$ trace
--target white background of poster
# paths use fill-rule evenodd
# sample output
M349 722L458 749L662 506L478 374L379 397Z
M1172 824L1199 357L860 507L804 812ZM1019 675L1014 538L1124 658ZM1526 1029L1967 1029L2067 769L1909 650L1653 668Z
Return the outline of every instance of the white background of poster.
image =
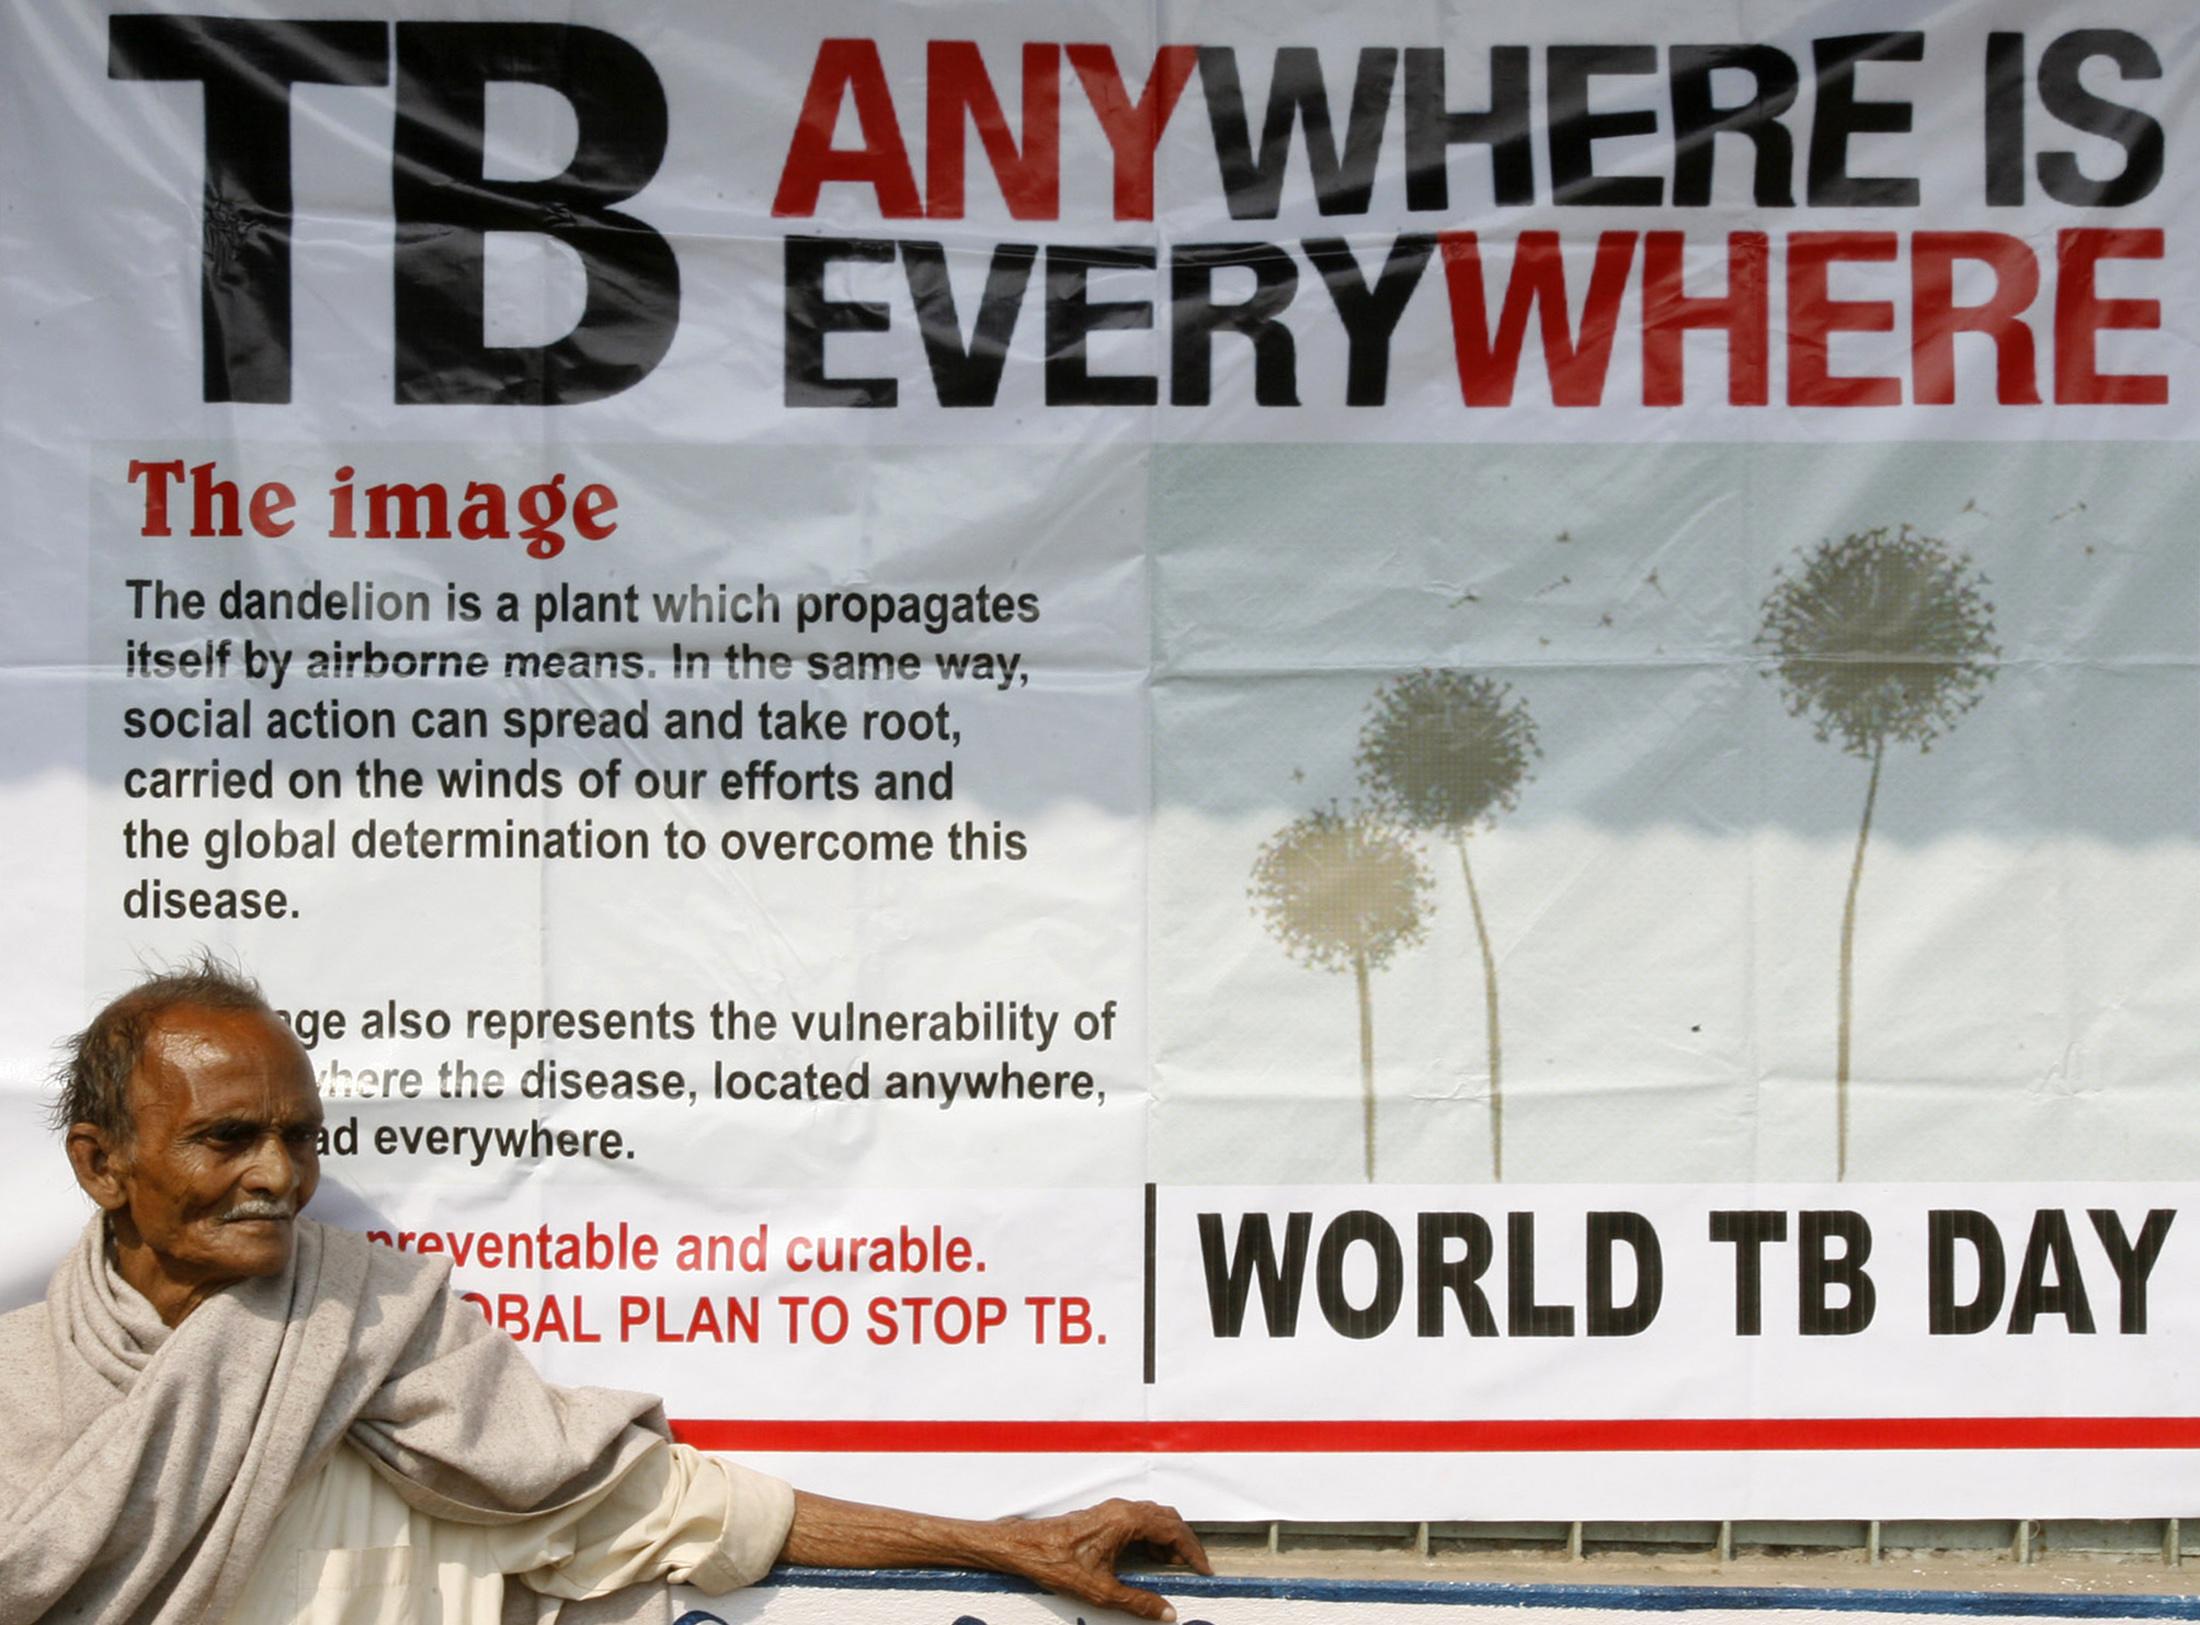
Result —
M2121 9L2164 76L2087 79L2163 122L2161 185L2117 210L1981 201L1978 69L1992 15L1861 6L1838 26L1924 29L1925 62L1869 65L1859 95L1916 101L1911 129L1855 136L1852 172L1919 176L1921 207L1755 207L1739 182L1748 148L1725 136L1710 208L1586 208L1549 202L1498 207L1481 149L1459 151L1444 212L1405 208L1401 121L1385 126L1368 211L1323 215L1297 137L1275 219L1229 217L1197 73L1159 147L1156 222L1111 219L1108 142L1065 67L1059 216L1013 219L972 135L968 219L883 220L871 187L829 185L814 218L769 212L821 39L873 37L921 178L925 41L975 38L1009 108L1023 41L1106 42L1135 81L1163 42L1234 45L1257 124L1274 40L1318 45L1339 118L1362 46L1447 46L1458 107L1487 94L1488 45L1736 38L1731 15L1677 3L1594 21L1562 7L1447 20L1402 7L1280 17L1268 8L870 8L733 20L716 7L402 7L397 20L570 20L619 32L662 78L671 137L633 212L675 245L683 287L673 348L633 390L557 409L393 405L391 87L296 90L293 399L208 405L200 397L201 91L107 77L107 8L16 4L4 14L14 149L41 155L6 180L8 588L0 617L0 883L9 899L0 1128L19 1223L0 1253L0 1296L28 1300L81 1212L38 1116L50 1045L138 964L210 942L242 959L286 1011L344 1009L352 1031L313 1045L316 1072L417 1069L421 1100L329 1099L363 1131L616 1128L633 1157L331 1156L327 1208L356 1222L473 1233L623 1220L655 1230L874 1235L904 1223L968 1233L999 1297L1083 1297L1111 1341L945 1349L540 1345L555 1376L651 1386L696 1420L1102 1421L2043 1414L2178 1417L2197 1290L2183 1227L2163 1247L2149 1332L1919 1347L1914 1330L1744 1357L1674 1305L1614 1387L1602 1348L1491 1354L1494 1374L1400 1339L1245 1348L1169 1342L1206 1313L1192 1212L1343 1205L1365 1154L1353 978L1293 962L1247 897L1262 846L1293 819L1365 793L1355 751L1374 694L1423 667L1491 673L1533 708L1542 752L1514 807L1472 837L1506 1014L1507 1180L1490 1189L1481 963L1446 844L1431 840L1424 932L1372 977L1380 1207L1659 1211L1695 1241L1712 1206L1856 1207L2054 1210L2179 1208L2196 1146L2191 1091L2200 585L2182 533L2191 495L2193 21L2172 5ZM2158 326L2099 335L2102 370L2164 377L2167 406L1996 406L1984 347L1958 341L1959 407L1730 406L1722 340L1684 342L1685 406L1644 407L1639 280L1622 291L1603 406L1549 405L1532 335L1513 407L1461 405L1443 267L1432 262L1398 322L1386 404L1343 406L1344 334L1304 252L1291 311L1300 406L1255 406L1252 346L1218 334L1211 406L1048 407L1040 276L1024 298L993 407L939 408L900 266L840 265L826 296L884 304L889 328L827 341L831 374L898 379L892 412L786 407L784 243L790 233L942 242L965 333L996 249L1350 238L1367 275L1400 230L1481 232L1494 290L1519 232L1560 232L1578 311L1599 233L1687 232L1691 293L1717 289L1731 231L1770 234L1769 399L1794 367L1783 255L1796 231L2000 231L2042 256L2074 228L2163 230L2163 257L2106 262L2101 297L2159 301ZM1003 1511L1137 1485L1203 1516L1744 1515L2142 1515L2191 1496L2189 1452L1938 1452L1891 1472L1884 1453L1547 1455L1505 1462L1075 1448L986 1456L770 1452L824 1488ZM1891 749L1859 898L1851 1180L1831 1186L1835 951L1866 766L1785 713L1759 637L1769 593L1822 542L1907 523L1990 582L1995 676L1928 754ZM306 684L295 703L415 707L654 709L649 740L269 742L266 682L131 677L125 642L192 650L212 636L295 652L345 643L485 653L496 677ZM1091 1097L1025 1103L436 1100L440 1068L520 1070L538 1060L582 1068L1089 1070ZM838 684L679 676L656 592L1030 592L1039 618L990 628L715 626L763 654L913 653L919 676ZM603 483L619 495L617 536L534 561L518 542L332 539L327 491L381 480ZM622 863L300 857L208 869L210 831L385 824L542 827L584 816L645 832L650 855ZM430 596L421 622L148 621L125 583L183 588L366 581ZM959 744L664 739L668 708L733 702L952 710ZM829 1011L1022 1007L1060 1022L1053 1039L818 1041L711 1034L713 1009ZM280 539L150 538L133 459L291 486L301 523ZM639 771L940 767L953 758L953 801L640 799ZM1028 857L899 864L724 859L729 833L1021 831ZM360 798L360 764L459 768L626 764L621 796ZM571 253L510 233L491 253L489 336L510 345L553 340L581 309ZM214 758L339 769L338 796L150 804L123 775ZM301 917L239 926L126 919L119 899L143 881L287 887ZM466 1038L467 1010L680 1010L689 1039ZM502 86L488 99L493 174L554 173L576 136L554 93ZM1906 372L1908 281L1903 262L1838 267L1837 297L1890 302L1892 328L1831 339L1835 372ZM1094 369L1173 380L1168 270L1097 273L1092 297L1157 303L1161 328L1096 335ZM127 740L133 705L236 706L261 707L249 742ZM642 677L503 678L512 651L637 655ZM1156 1384L1140 1364L1146 1184L1160 1185ZM1601 174L1669 173L1664 125L1595 144ZM2119 149L2029 107L2031 141L2106 175ZM636 619L536 618L537 593L617 594L636 584ZM1739 35L1808 62L1817 14L1769 7ZM367 1010L450 1012L453 1038L361 1037ZM1014 653L1023 684L942 677L939 655ZM135 818L188 833L191 854L149 861L122 845ZM1658 76L1599 81L1597 109L1661 108ZM451 592L515 593L515 622L451 620ZM467 1280L544 1299L642 1283ZM707 840L704 860L663 857L668 817ZM2026 17L2028 50L2096 18ZM919 1271L918 1296L970 1285Z

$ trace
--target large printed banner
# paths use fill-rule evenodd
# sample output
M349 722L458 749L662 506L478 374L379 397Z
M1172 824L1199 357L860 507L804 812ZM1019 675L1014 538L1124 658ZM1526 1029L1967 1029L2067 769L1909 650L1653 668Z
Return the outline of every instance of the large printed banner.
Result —
M424 1255L558 1378L660 1390L683 1434L837 1492L998 1513L1135 1490L1207 1518L2163 1516L2200 1508L2200 547L2193 544L2200 15L2181 0L1806 4L1017 3L203 0L204 10L13 0L0 9L6 582L0 593L0 1151L7 1165L0 1303L28 1301L86 1214L42 1114L54 1041L147 965L211 948L260 977L308 1052L327 1106L322 1214Z

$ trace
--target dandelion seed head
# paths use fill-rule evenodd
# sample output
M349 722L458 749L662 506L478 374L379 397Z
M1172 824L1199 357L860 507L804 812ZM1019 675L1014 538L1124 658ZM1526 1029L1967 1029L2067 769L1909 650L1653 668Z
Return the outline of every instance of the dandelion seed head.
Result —
M1426 669L1396 678L1376 691L1355 759L1369 794L1412 826L1458 835L1512 810L1540 752L1535 725L1524 702L1501 682L1457 669Z
M1944 542L1905 525L1895 532L1882 527L1822 542L1792 575L1783 569L1765 601L1756 646L1769 654L1790 714L1809 719L1818 739L1867 758L1889 741L1927 748L1981 700L2001 651L1993 641L1995 607L1983 596L1987 581L1965 554L1951 554Z
M1255 861L1248 889L1253 910L1294 958L1312 967L1342 971L1364 956L1370 967L1382 964L1400 948L1420 941L1424 931L1424 900L1432 882L1409 836L1372 809L1331 807L1298 817L1264 843Z

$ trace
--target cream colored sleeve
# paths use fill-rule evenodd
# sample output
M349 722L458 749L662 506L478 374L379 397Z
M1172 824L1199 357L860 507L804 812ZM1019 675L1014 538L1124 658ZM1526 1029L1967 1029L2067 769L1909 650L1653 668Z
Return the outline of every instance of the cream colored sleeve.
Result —
M538 1592L571 1600L599 1595L644 1581L672 1579L716 1595L753 1582L771 1569L793 1518L794 1492L785 1482L677 1444L662 1444L645 1453L617 1484L547 1544L542 1562L521 1572L518 1578Z

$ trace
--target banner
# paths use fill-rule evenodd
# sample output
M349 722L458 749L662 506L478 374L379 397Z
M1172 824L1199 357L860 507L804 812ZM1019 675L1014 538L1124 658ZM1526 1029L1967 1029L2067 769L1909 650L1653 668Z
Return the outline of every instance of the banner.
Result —
M30 1301L86 1212L43 1115L54 1042L146 966L212 947L260 978L309 1055L327 1110L318 1213L426 1255L556 1378L661 1391L681 1433L831 1492L993 1514L1134 1491L1204 1518L2161 1517L2200 1497L2194 1010L2200 1010L2200 554L2186 540L2193 500L2195 25L2176 4L1633 6L967 6L236 2L189 11L41 1L0 9L16 153L3 187L10 568L0 626L0 861L10 902L0 1128L16 1225L0 1247L0 1303Z

